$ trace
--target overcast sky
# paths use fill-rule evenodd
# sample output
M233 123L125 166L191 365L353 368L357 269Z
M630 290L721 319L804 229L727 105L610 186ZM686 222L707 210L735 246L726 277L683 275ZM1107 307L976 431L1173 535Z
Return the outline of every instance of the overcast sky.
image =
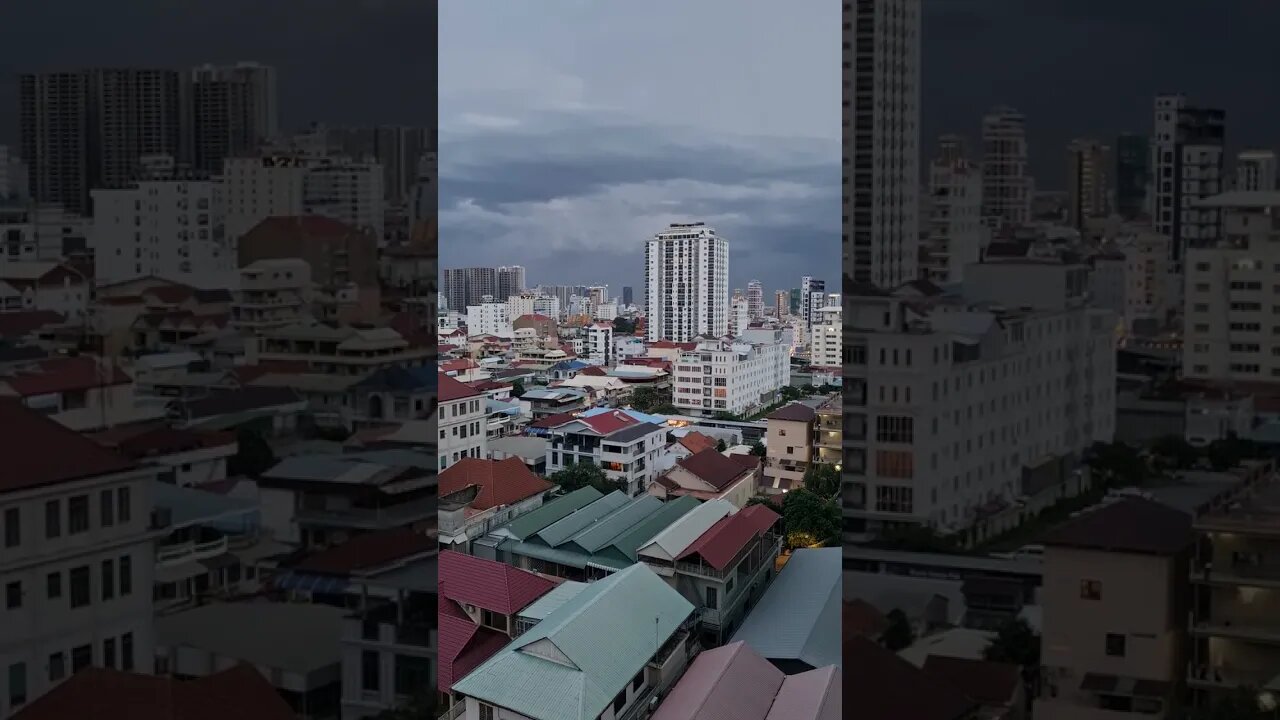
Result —
M442 3L440 62L441 262L443 266L525 264L529 283L632 285L641 293L644 241L673 221L707 221L730 240L730 286L743 288L750 279L762 279L767 291L798 286L804 273L837 281L840 237L840 5L833 2L780 3L775 0L653 0L642 2L468 0Z

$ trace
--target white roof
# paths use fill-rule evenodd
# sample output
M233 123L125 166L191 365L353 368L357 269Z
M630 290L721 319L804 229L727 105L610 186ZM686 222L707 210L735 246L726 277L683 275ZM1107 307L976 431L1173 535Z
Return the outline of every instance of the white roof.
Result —
M713 499L699 505L670 525L638 550L637 554L642 557L651 557L664 560L672 560L717 522L721 519L737 512L736 506L726 500L720 499Z
M983 660L983 652L996 634L992 632L966 628L952 628L919 639L915 643L899 652L899 656L918 667L922 667L929 655L974 660Z

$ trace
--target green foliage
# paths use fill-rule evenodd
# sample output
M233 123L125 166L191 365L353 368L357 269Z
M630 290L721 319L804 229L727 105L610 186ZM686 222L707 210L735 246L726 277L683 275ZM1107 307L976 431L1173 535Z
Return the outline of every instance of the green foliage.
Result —
M806 383L800 389L800 391L803 395L808 396L813 395L817 393L817 389L814 385Z
M841 511L835 500L824 498L806 489L800 488L786 494L783 501L783 517L789 545L793 547L828 546L840 544Z
M1151 450L1161 466L1176 469L1189 469L1198 461L1200 455L1196 448L1190 445L1181 435L1168 435L1157 439L1152 445Z
M1145 460L1136 448L1121 442L1112 443L1096 443L1090 448L1086 462L1094 473L1108 485L1115 486L1131 486L1142 485L1152 473Z
M635 332L636 322L620 316L613 319L613 328L615 334L632 334Z
M548 476L548 480L558 485L567 492L573 491L585 487L593 487L602 492L608 493L619 489L619 484L609 479L602 468L590 462L581 462L569 466Z
M726 442L722 439L717 440L716 448L717 452L721 452L722 453L726 451L727 447Z
M958 551L958 543L953 539L939 534L931 528L925 526L912 524L891 529L881 534L874 545L888 549L910 552L937 553L953 553Z
M780 392L781 396L784 401L794 401L799 399L803 396L800 389L790 385L783 386Z
M897 652L912 645L915 640L915 633L905 613L899 609L893 609L887 615L888 625L880 638L880 643L890 651Z
M998 630L997 634L983 651L984 660L1008 663L1038 670L1040 663L1040 652L1041 648L1040 637L1022 618L1006 621Z
M255 479L272 467L278 462L272 448L261 432L247 426L242 426L237 431L237 440L238 446L237 453L228 460L228 474L233 475L243 475Z
M1258 690L1247 687L1237 687L1234 691L1223 695L1205 707L1190 709L1181 715L1181 720L1263 720L1277 717L1277 711L1266 707Z
M1259 457L1261 453L1256 444L1251 441L1240 439L1233 434L1224 439L1215 441L1209 445L1206 451L1206 456L1215 471L1225 471L1235 467L1243 460Z
M760 441L756 441L751 447L750 454L757 457L765 457L767 453L767 450L764 444Z
M744 419L735 414L721 411L714 414L712 418L713 420L732 421L741 421Z
M639 387L633 391L630 401L632 407L644 413L661 414L678 414L679 412L672 403L672 398L670 388L664 391L651 387Z
M841 487L841 479L839 471L832 465L821 463L812 463L803 478L804 488L823 498L833 498L837 496Z
M516 379L513 383L512 392L512 396L516 398L522 397L527 392L522 379Z

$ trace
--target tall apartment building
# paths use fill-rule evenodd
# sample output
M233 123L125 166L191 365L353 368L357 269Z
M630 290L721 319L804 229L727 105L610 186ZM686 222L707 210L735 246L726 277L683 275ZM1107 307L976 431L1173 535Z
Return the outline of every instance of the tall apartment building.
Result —
M613 366L616 361L616 351L613 339L613 325L609 322L596 322L586 328L586 340L584 352L588 362L594 365L605 367Z
M923 276L941 286L962 281L964 266L981 260L989 239L989 231L983 223L982 210L982 176L979 168L953 152L945 151L930 164L929 187L931 205Z
M799 300L799 315L803 319L806 330L811 323L811 310L815 304L814 295L825 295L825 281L807 276L802 276ZM817 301L819 305L825 304L825 301Z
M197 169L210 173L221 173L226 158L256 154L263 143L276 137L279 132L276 68L250 62L243 62L228 66L202 65L190 71L190 136L192 165Z
M1031 203L1032 185L1029 175L1025 117L1013 108L1000 105L982 118L982 137L983 215L992 224L1015 226L1027 224L1031 217Z
M735 340L707 340L699 342L694 350L681 354L677 361L672 403L684 414L709 417L719 413L744 415L775 402L781 390L790 380L788 346L784 343L781 330L752 328Z
M1115 318L1110 312L1087 307L1088 267L1037 261L974 264L967 269L961 294L924 296L908 285L890 293L849 298L845 305L844 434L845 455L843 466L845 528L855 535L873 534L903 524L927 525L944 533L972 529L980 536L1022 500L1035 506L1050 487L1056 498L1079 453L1096 441L1109 441L1114 434Z
M745 297L735 295L732 299L730 303L729 334L736 336L742 333L745 329L749 327L751 322L748 303Z
M775 291L774 316L779 320L785 317L789 314L789 295L788 291L782 290Z
M1177 272L1181 272L1183 258L1188 247L1204 242L1213 242L1218 236L1220 218L1217 208L1198 206L1198 200L1223 192L1225 111L1191 106L1186 97L1179 95L1160 95L1155 98L1154 131L1151 146L1151 201L1150 214L1157 231L1171 238L1170 252Z
M1144 335L1152 335L1167 328L1179 309L1176 305L1182 294L1179 288L1180 278L1172 273L1169 255L1170 238L1145 228L1137 228L1120 235L1115 240L1117 247L1124 257L1124 322L1129 333Z
M533 314L543 315L556 321L561 317L560 302L557 297L533 292L527 292L507 297L508 315L513 321L521 316Z
M729 306L728 277L728 240L702 222L671 225L647 242L645 256L646 337L650 341L667 340L677 342L688 342L700 337L720 338L728 333Z
M445 297L450 308L460 309L483 302L484 296L498 297L497 269L490 267L473 267L469 268L447 268L442 271L441 292ZM561 297L557 294L562 308L567 308L572 292Z
M436 421L438 428L438 471L442 472L463 458L487 458L487 420L486 399L483 393L441 372L438 376L438 401Z
M624 306L630 306L634 304L634 290L632 286L623 286L621 299Z
M30 191L35 202L57 204L72 212L83 215L91 213L91 189L121 187L137 177L141 157L160 155L182 157L183 91L177 70L100 68L80 71L25 74L19 77L21 155L28 165Z
M467 332L469 336L484 335L493 335L501 337L511 337L513 331L511 322L513 318L509 314L509 307L507 303L493 302L487 302L474 305L470 305L466 307Z
M1078 139L1072 141L1067 147L1067 216L1068 224L1080 230L1084 230L1089 219L1105 217L1109 212L1111 183L1109 157L1111 149L1094 140Z
M1216 244L1188 248L1185 259L1184 335L1182 372L1185 378L1226 382L1280 382L1280 315L1280 286L1275 283L1280 266L1280 192L1235 191L1195 202L1195 211L1222 213L1221 233Z
M495 299L503 301L510 297L519 295L526 290L526 272L524 266L501 266L496 269L497 291Z
M335 127L322 129L328 146L335 148L342 154L358 160L374 160L380 165L384 173L382 185L387 203L396 204L407 201L414 186L423 175L420 169L424 158L429 155L433 157L437 149L434 131L428 128L405 126L381 125L362 127Z
M1146 200L1150 178L1150 139L1145 135L1123 133L1117 139L1115 145L1115 209L1124 220L1134 220L1146 212Z
M1280 189L1277 185L1277 165L1275 151L1259 149L1241 151L1236 158L1235 190L1244 191L1273 191Z
M236 278L236 255L225 234L220 185L203 175L180 173L165 177L150 177L121 188L92 191L95 213L90 242L94 250L95 280L98 284L112 284L146 276L153 276L208 289L232 287Z
M917 277L920 95L920 60L921 12L919 0L877 0L843 4L843 90L847 109L844 130L843 264L852 282L890 288Z
M317 164L307 172L303 181L303 206L300 213L326 216L345 223L371 234L381 242L385 239L385 208L382 167L377 163L370 161L364 162L340 158Z
M748 314L752 320L758 320L764 316L763 285L759 280L750 280L747 286L746 297L748 308Z
M842 363L841 347L842 335L842 309L840 304L826 306L818 310L810 335L810 362L815 366L833 368L841 367Z
M7 429L0 440L6 470L0 477L0 587L4 595L0 610L0 716L8 717L35 701L71 675L92 666L150 674L153 667L153 624L152 577L155 566L151 488L157 481L156 469L140 467L36 412L9 401L0 402L0 424Z

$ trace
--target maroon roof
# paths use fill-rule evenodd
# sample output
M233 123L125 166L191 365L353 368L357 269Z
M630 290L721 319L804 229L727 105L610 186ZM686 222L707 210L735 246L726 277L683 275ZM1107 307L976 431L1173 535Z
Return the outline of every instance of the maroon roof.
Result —
M55 325L63 323L65 319L63 315L52 311L37 310L6 313L0 313L0 337L13 338L26 336L48 325Z
M289 232L300 231L308 235L345 236L355 234L362 234L360 230L344 222L323 215L303 215L299 216L273 216L265 219L249 231L254 232L265 230L277 232Z
M585 376L594 376L598 377L607 376L608 373L601 367L592 365L583 369L577 374Z
M438 399L441 403L470 397L479 396L481 393L473 388L443 373L438 373L439 389Z
M981 660L930 655L926 659L922 669L927 673L948 683L976 702L986 705L1006 705L1014 701L1020 678L1020 671L1018 665Z
M601 413L587 417L581 417L573 418L583 423L602 436L606 436L640 422L628 414L619 410L614 410L606 413Z
M843 603L842 610L842 623L841 627L843 635L846 639L856 636L867 637L874 639L879 637L888 627L888 620L886 615L873 606L861 599L855 599Z
M477 625L451 600L440 598L438 602L438 639L439 645L437 671L437 687L443 691L448 691L456 681L465 676L504 646L511 639L503 633Z
M685 549L676 559L680 560L695 555L701 556L706 563L718 570L725 570L730 562L750 543L780 519L779 515L763 505L754 505L720 519Z
M766 419L773 420L777 420L801 422L808 422L813 420L816 416L814 409L807 405L797 402L793 402L769 414Z
M695 431L691 431L678 439L678 443L688 450L694 453L699 452L703 450L716 448L717 444L716 440L702 433Z
M976 704L947 682L927 673L865 637L856 636L844 640L842 656L844 670L843 691L848 697L857 698L857 719L862 720L965 720L976 708Z
M1174 555L1190 546L1194 539L1190 515L1159 503L1141 498L1129 497L1092 510L1088 510L1050 531L1042 540L1045 545L1112 552L1160 555Z
M288 704L256 669L243 664L200 678L186 681L98 668L89 668L74 675L15 714L12 720L66 720L70 718L125 718L135 720L291 720L296 717Z
M359 535L341 544L321 550L306 557L295 568L299 570L338 575L345 575L364 569L376 568L417 555L426 554L437 548L437 540L425 534L408 528L398 528L389 530L372 532Z
M558 427L566 424L576 419L575 415L568 413L558 413L546 416L531 423L528 427L538 429L548 429Z
M718 491L722 491L749 471L759 460L753 456L747 456L752 463L750 467L746 462L730 458L712 448L703 450L681 460L677 464L694 475L712 485Z
M0 475L0 493L26 489L123 472L136 466L134 462L61 425L42 414L26 408L14 399L0 399L0 461L4 465Z
M440 597L507 615L515 614L554 587L556 583L540 576L502 563L451 551L442 551L439 558L438 580Z
M0 382L7 384L20 397L87 390L102 387L127 384L132 381L115 363L90 356L72 357L56 357L44 359L32 370L23 370L13 375L0 378Z
M235 434L230 432L211 433L176 428L160 427L139 434L124 438L114 443L103 443L109 445L113 444L121 453L136 459L231 445L237 442Z
M438 475L440 496L454 493L471 486L476 486L479 492L469 506L475 510L484 510L495 507L511 505L533 496L554 489L555 485L532 472L520 458L512 457L500 461L480 458L463 458Z

